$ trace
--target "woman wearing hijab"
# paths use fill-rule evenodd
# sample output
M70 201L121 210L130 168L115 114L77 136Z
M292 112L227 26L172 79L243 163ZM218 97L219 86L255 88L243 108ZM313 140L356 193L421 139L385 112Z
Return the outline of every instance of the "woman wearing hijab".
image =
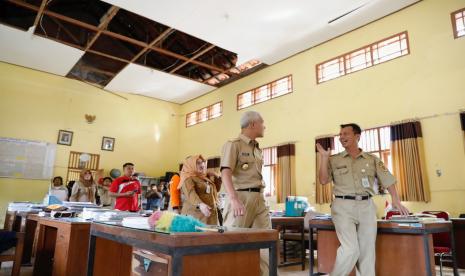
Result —
M96 202L97 186L93 179L92 174L90 170L83 170L80 174L80 178L73 184L71 195L69 200L73 202L91 202L95 204Z
M181 172L181 179L177 189L182 189L185 199L181 214L186 215L190 215L209 225L218 225L217 196L217 190L214 182L207 177L205 165L205 159L200 155L188 157L184 162Z

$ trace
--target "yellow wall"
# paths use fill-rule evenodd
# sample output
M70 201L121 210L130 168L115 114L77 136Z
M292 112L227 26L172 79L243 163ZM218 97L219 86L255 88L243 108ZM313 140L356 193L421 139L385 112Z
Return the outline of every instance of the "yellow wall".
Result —
M266 137L260 141L263 147L296 140L296 162L297 194L306 196L314 203L315 155L313 146L315 136L337 132L339 123L357 122L364 127L373 127L404 119L454 112L465 107L465 92L463 86L465 71L465 38L453 39L449 13L465 6L465 0L425 0L420 3L274 65L181 106L134 95L123 94L127 100L80 82L0 62L0 136L55 142L59 128L74 131L73 147L57 146L55 175L65 175L70 149L101 154L101 167L105 169L119 168L124 161L135 161L137 170L156 176L177 168L177 163L187 155L201 153L205 156L219 156L222 143L238 134L240 113L236 109L236 94L289 74L293 75L294 93L245 109L261 111L267 126ZM431 203L406 203L414 211L429 209L446 209L454 215L465 212L465 164L464 147L458 114L422 119L427 169L432 195ZM319 85L315 84L315 64L404 30L409 32L411 54L407 56ZM7 202L15 200L41 200L47 188L48 181L0 179L0 215L2 219ZM222 117L185 129L185 114L216 102L223 101L224 113ZM116 137L115 152L100 151L101 136ZM95 123L90 125L85 122L84 113L98 116ZM384 199L378 196L377 200L381 215ZM442 169L443 175L439 178L435 173L436 169ZM328 211L328 205L316 206L323 211ZM159 142L155 138L157 130L160 134Z
M151 176L160 176L177 167L178 123L179 105L134 95L124 94L127 100L84 83L69 79L0 62L0 137L10 137L56 143L59 128L74 131L72 146L57 145L54 174L66 177L69 153L72 150L100 154L100 168L105 169L106 173L113 168L121 168L124 162L134 162L137 170ZM2 220L8 202L15 200L24 200L41 201L46 193L49 181L0 178L0 216ZM102 135L116 138L114 152L100 150ZM94 124L88 124L84 119L85 114L97 115Z
M263 114L267 128L265 136L260 142L263 147L275 145L287 141L296 141L296 164L297 194L308 196L310 202L314 202L315 161L314 140L317 135L336 133L340 123L357 122L363 127L374 127L405 119L457 111L465 107L465 91L463 85L465 74L465 38L453 39L450 13L465 6L465 1L444 1L426 0L350 33L311 49L183 105L180 111L184 114L222 100L225 112L222 117L185 129L184 121L180 120L179 159L194 153L201 153L207 156L219 155L222 144L239 133L239 119L242 112L236 110L236 95L270 81L289 74L293 75L294 93L243 110L256 110ZM445 209L455 215L465 212L465 160L459 116L455 114L422 120L428 174L433 200L428 204L406 203L414 211L429 209ZM315 80L315 64L404 30L409 32L411 54L407 56L337 79L318 85ZM377 197L380 216L385 198ZM444 175L437 177L435 173L435 169L442 169ZM319 210L328 211L328 205L317 206Z

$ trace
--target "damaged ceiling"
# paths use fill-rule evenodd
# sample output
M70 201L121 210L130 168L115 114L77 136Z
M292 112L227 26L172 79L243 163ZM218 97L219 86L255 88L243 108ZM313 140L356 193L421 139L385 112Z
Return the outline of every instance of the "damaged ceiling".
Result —
M418 0L336 0L331 4L315 0L290 2L259 0L253 2L242 0L219 7L218 2L211 0L193 1L187 0L165 1L139 0L1 0L0 5L0 60L7 62L72 78L115 92L134 93L178 103L183 103L261 69L336 36L412 4ZM362 4L363 8L339 21L344 23L328 24L329 20Z

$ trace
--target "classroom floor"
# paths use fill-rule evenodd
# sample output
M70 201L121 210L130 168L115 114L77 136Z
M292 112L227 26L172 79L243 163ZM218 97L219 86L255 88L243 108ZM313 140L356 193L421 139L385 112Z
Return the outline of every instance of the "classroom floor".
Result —
M308 264L307 269L302 271L300 265L298 265L289 267L279 268L279 276L309 276ZM9 276L11 273L11 269L12 263L8 262L6 263L2 263L2 266L0 270L0 276ZM22 267L20 276L32 276L33 267ZM445 267L443 270L443 276L453 276L452 268ZM459 276L465 276L465 269L459 269ZM439 272L439 266L436 266L436 275L440 275Z

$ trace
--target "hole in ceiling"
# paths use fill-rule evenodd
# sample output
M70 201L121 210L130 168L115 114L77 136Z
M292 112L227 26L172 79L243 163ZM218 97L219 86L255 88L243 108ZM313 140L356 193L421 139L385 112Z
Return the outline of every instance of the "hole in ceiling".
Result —
M91 53L85 53L81 58L70 71L67 76L71 78L83 81L102 87L106 86L116 74L124 68L127 64L127 63L105 57Z
M95 32L75 25L59 19L44 14L39 20L38 24L35 30L35 34L51 39L56 40L65 44L79 48L84 48L87 44L88 40L89 42L95 34Z
M91 49L113 56L129 61L139 53L143 48L128 42L124 41L102 34L101 34L94 43L91 48Z
M20 29L26 31L33 25L37 12L32 10L21 7L9 2L5 1L0 1L0 22L6 25Z
M133 13L120 9L108 26L108 30L137 40L142 42L149 43L151 42L166 30L169 28L164 25L151 20Z
M57 13L77 20L91 25L98 26L102 17L106 14L111 5L107 3L97 0L51 0L47 6L47 10L49 10Z

